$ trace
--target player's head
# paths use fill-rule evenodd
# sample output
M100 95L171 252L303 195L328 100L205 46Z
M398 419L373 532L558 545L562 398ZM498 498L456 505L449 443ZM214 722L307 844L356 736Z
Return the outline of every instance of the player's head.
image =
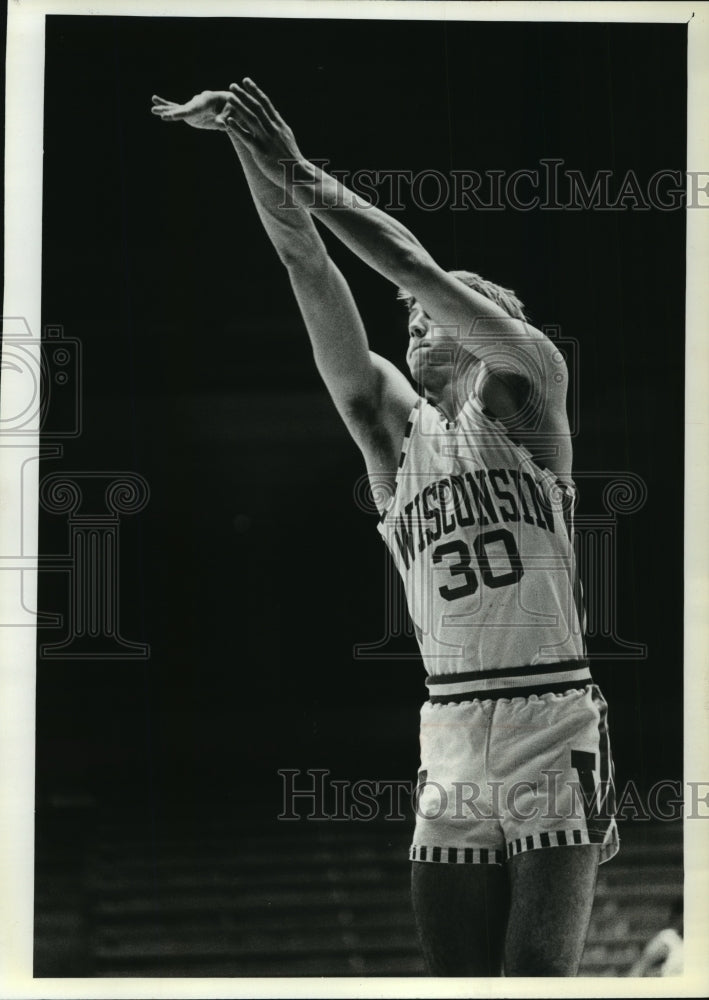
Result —
M412 376L426 388L439 389L443 383L451 378L455 370L462 364L467 367L477 360L465 349L459 337L446 333L445 328L434 330L430 319L413 295L404 289L398 289L397 297L408 309L409 344L407 359ZM470 271L455 270L448 272L455 278L489 299L513 318L525 320L524 305L513 291L489 281ZM418 353L418 348L425 345L427 349Z

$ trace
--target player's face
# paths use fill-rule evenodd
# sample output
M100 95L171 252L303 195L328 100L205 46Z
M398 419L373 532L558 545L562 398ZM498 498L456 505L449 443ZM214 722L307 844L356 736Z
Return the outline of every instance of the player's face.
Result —
M409 343L407 353L407 363L414 379L425 386L433 380L438 383L451 377L460 349L459 339L452 335L449 328L434 325L419 303L414 301L410 309L408 325L409 333Z

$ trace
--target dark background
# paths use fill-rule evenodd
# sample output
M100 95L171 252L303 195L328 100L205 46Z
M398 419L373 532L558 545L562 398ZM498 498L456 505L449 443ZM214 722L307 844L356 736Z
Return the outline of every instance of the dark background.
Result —
M42 319L82 342L83 434L64 443L64 457L44 460L42 475L64 470L133 470L150 483L150 504L120 524L120 628L125 639L150 643L149 660L39 660L37 691L37 823L62 796L128 806L147 823L163 810L254 809L270 819L280 810L279 768L328 768L334 777L413 779L418 761L418 708L426 693L413 639L401 638L384 649L407 657L354 660L353 647L384 635L384 550L373 515L358 509L352 494L363 464L320 384L287 278L262 231L230 144L223 135L164 125L149 114L151 93L179 101L251 74L275 100L307 156L328 158L335 169L483 170L537 168L541 158L557 156L590 179L596 170L613 170L614 187L630 168L643 182L658 169L685 169L686 28L677 25L517 24L48 17L47 21ZM424 212L412 206L399 215L445 268L467 267L518 291L536 325L555 324L578 342L581 422L574 444L576 472L628 471L644 479L649 493L643 509L618 519L617 630L623 639L648 645L645 660L603 657L614 645L591 636L594 675L607 696L618 784L632 778L644 791L660 778L681 778L684 284L684 212L645 211ZM403 364L406 319L390 285L327 238L359 302L373 348ZM66 552L66 516L40 512L40 553ZM40 611L63 611L68 605L65 575L47 571L40 580ZM590 491L578 514L603 509ZM63 631L42 629L39 642L57 642Z

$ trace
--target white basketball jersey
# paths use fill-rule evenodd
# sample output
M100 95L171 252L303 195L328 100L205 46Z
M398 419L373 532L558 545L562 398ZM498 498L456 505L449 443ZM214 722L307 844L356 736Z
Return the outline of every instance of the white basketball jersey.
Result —
M585 651L580 617L571 517L575 500L574 484L559 482L551 471L537 466L526 448L513 442L500 422L487 415L478 399L469 398L454 422L421 397L412 411L407 426L393 496L378 525L404 582L408 606L427 672L431 675L485 671L583 658Z

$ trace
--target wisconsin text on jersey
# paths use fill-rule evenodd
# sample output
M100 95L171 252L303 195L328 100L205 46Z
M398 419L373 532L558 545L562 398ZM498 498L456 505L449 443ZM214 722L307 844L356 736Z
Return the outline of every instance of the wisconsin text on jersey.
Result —
M418 492L394 521L393 531L399 550L407 568L419 553L441 537L455 531L456 527L485 526L494 523L524 522L551 532L555 531L552 506L531 474L518 468L488 469L482 468L437 479ZM519 564L516 568L519 578L525 570ZM499 532L498 538L504 542L507 535ZM424 525L433 521L433 527Z

